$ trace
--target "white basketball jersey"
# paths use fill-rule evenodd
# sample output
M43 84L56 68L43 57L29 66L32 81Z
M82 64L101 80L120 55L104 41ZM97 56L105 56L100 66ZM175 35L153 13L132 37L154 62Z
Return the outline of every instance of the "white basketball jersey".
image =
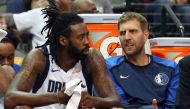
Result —
M81 79L84 85L86 85L86 82L83 75L82 70L82 66L80 61L75 64L75 66L66 72L57 65L54 60L52 62L52 57L53 56L49 55L49 60L50 64L49 68L48 73L43 83L39 89L38 89L36 93L40 94L49 93L54 93L58 92L62 90L66 82L67 82L74 79L79 78ZM65 109L66 106L62 104L57 104L59 103L55 104L54 104L46 106L41 107L37 107L34 109ZM87 89L88 88L84 89L87 90ZM49 52L49 49L48 50Z

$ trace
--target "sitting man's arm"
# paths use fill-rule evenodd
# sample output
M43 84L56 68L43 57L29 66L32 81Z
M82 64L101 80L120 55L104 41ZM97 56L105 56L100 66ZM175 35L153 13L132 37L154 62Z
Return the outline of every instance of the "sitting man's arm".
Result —
M37 49L32 51L25 57L21 66L21 69L19 73L17 74L5 96L4 100L4 104L6 109L14 109L14 107L19 106L28 105L26 106L36 107L48 105L56 103L66 104L69 98L65 93L64 95L64 91L61 91L57 93L52 93L34 94L30 93L31 90L36 80L38 74L43 72L45 68L45 59L43 53L41 49Z
M105 61L102 55L98 50L94 49L90 49L89 54L87 58L87 64L89 72L92 74L92 80L96 90L99 96L100 97L93 97L88 94L84 92L82 98L80 105L85 107L86 108L90 108L94 107L97 109L107 109L112 107L116 107L119 105L119 101L118 96L115 89L113 84L110 78L109 77L105 62Z

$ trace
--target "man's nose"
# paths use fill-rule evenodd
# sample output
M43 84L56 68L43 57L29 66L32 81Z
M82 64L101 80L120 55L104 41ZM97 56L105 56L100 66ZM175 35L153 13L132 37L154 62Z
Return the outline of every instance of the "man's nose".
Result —
M130 35L129 31L126 31L125 34L125 39L130 39Z
M84 44L87 45L89 44L89 41L87 36L84 40Z

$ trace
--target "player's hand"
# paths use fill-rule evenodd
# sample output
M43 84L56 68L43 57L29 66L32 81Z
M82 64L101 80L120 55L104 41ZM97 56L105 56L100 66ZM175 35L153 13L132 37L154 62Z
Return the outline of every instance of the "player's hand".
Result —
M1 66L3 70L5 75L10 82L11 82L14 77L15 77L16 73L12 66L8 65L4 65L2 66Z
M89 95L88 92L84 91L86 92L82 92L82 95L81 100L79 105L79 109L91 109L96 106L97 101L96 98Z
M156 108L154 109L158 109L157 102L156 98L155 100L154 98L152 101L152 106Z
M66 83L64 89L61 91L57 93L57 101L61 103L62 104L67 104L69 100L74 92L74 89L82 82L81 79L75 79L73 80L72 80Z
M68 95L64 93L64 89L63 91L61 91L57 93L56 94L58 103L66 105L70 99L71 97L72 96L68 96Z

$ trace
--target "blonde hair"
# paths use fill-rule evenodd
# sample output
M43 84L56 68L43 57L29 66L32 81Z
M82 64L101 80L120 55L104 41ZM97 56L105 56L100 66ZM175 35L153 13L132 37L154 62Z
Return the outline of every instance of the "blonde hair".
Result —
M134 19L138 21L140 24L142 31L149 30L149 25L147 19L142 15L138 13L134 12L127 12L123 14L120 18L118 22L118 28L119 28L121 24L125 22L130 20L134 20Z

